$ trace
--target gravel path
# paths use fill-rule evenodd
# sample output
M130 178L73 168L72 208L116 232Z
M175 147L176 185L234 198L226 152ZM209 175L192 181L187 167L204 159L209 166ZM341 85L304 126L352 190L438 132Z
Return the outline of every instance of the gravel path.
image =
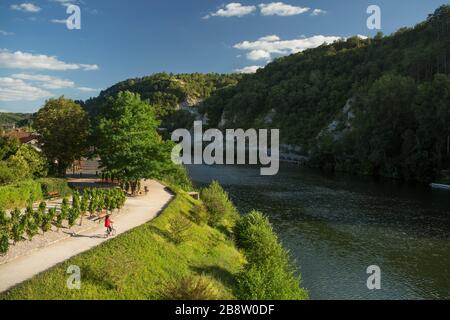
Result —
M104 238L105 230L103 223L92 226L88 231L82 231L76 235L46 246L34 250L30 253L0 265L0 292L5 291L14 286L26 280L31 278L39 273L80 253L88 250L108 240ZM170 201L173 196L168 192L164 186L155 181L145 181L141 187L148 186L149 190L148 195L131 198L128 198L120 214L113 218L115 228L118 234L125 232L153 219Z

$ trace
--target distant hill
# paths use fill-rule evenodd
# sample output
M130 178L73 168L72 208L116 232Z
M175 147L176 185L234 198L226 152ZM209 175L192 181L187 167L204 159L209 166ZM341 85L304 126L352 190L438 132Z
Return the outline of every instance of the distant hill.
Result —
M8 125L13 124L17 127L21 127L28 126L31 122L32 114L26 113L0 113L0 126Z
M350 38L275 60L254 74L245 76L237 85L221 89L204 101L201 111L209 119L211 127L246 128L279 128L282 141L287 147L310 158L310 163L331 170L342 170L368 174L428 181L438 174L440 170L450 168L448 139L450 131L450 7L446 5L436 10L428 19L412 28L403 28L388 37L380 33L372 39Z
M194 105L213 94L216 90L235 85L242 76L234 74L233 75L221 74L201 74L197 73L189 74L178 74L158 73L147 77L129 79L118 83L105 90L100 93L99 97L90 99L84 103L84 107L92 114L96 114L107 97L116 95L121 91L129 91L140 94L142 99L148 100L150 104L154 106L159 116L164 117L177 110L183 105L188 106Z

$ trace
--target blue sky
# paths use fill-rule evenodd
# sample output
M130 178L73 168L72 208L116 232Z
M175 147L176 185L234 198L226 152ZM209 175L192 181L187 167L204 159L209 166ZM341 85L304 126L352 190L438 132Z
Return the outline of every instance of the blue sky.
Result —
M375 4L381 8L381 31L388 35L403 26L412 26L421 21L446 1L432 0L306 0L262 1L168 0L0 0L0 111L23 112L33 112L40 108L47 98L63 95L73 99L85 99L91 96L97 96L100 90L108 87L119 81L163 71L176 73L207 72L227 73L237 71L253 70L258 66L264 66L273 58L302 50L336 38L356 35L373 36L378 30L369 30L366 25L368 5ZM66 7L71 3L79 6L81 10L81 30L70 30L61 21L67 19Z

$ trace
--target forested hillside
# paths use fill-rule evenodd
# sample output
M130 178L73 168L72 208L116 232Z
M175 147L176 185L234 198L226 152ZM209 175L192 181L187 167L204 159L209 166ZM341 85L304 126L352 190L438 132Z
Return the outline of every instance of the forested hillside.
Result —
M17 127L28 126L31 120L32 114L18 113L0 113L0 125L8 125L15 124Z
M96 114L107 97L115 96L121 91L129 91L135 93L139 93L143 100L148 100L151 105L155 107L157 114L161 119L179 109L180 105L184 103L186 106L193 105L209 96L218 89L224 88L228 86L236 84L241 77L240 75L208 74L201 74L197 73L191 74L175 74L159 73L141 78L130 79L120 82L101 92L99 97L87 100L84 105L87 110L92 114Z
M203 102L202 111L208 118L210 127L265 127L280 128L282 142L298 146L302 153L310 156L312 164L322 167L361 173L426 181L433 179L443 169L449 168L448 140L450 130L450 6L442 6L425 21L412 28L403 28L389 36L378 35L372 39L350 38L275 60L255 74L245 76L237 85L223 88Z

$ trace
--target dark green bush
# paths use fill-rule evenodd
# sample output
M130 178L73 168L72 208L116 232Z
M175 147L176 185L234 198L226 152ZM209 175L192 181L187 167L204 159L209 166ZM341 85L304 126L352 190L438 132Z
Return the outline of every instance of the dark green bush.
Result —
M239 213L230 200L227 191L226 193L217 181L213 181L208 187L201 190L201 198L205 205L209 213L208 221L210 225L215 227L224 226L231 229L235 222L239 217Z
M238 285L237 294L240 299L283 300L299 300L308 298L308 294L300 285L301 279L296 274L296 269L294 264L291 260L287 251L283 248L268 219L257 211L253 211L237 221L234 231L237 246L242 249L247 260L247 263L244 268L237 276L237 281Z
M7 253L9 249L9 235L7 231L0 229L0 255L3 255Z

